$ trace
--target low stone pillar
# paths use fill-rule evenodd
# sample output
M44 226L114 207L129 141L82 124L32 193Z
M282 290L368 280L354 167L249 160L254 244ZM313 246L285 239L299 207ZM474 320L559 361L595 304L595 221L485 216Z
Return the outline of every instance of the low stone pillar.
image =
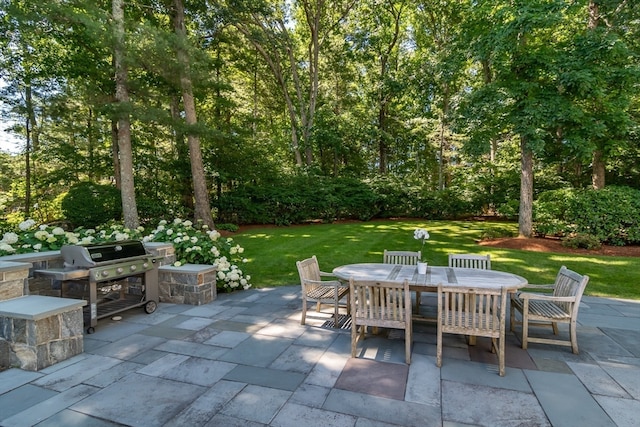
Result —
M159 277L159 296L160 302L164 302L180 304L199 305L206 304L213 301L217 298L216 281L216 268L212 265L187 264L180 266L166 265L159 267L158 273Z
M25 295L25 290L28 286L27 279L29 275L29 271L31 264L19 262L0 261L0 301L18 297Z
M160 242L145 242L144 245L145 249L150 253L155 256L162 257L159 261L161 265L169 265L173 264L176 260L175 249L172 243Z
M88 302L81 300L34 295L20 297L0 302L0 340L4 340L9 344L10 354L10 365L19 367L24 370L37 371L83 352L83 308Z

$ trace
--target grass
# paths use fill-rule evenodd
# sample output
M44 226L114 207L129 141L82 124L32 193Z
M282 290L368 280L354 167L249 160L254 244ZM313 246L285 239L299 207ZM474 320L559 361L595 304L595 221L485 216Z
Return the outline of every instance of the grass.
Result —
M531 283L553 283L555 276L561 265L591 277L586 290L586 295L614 297L640 300L640 258L634 257L587 256L570 254L534 252L485 247L476 244L483 234L498 229L510 229L517 232L517 224L474 221L452 221L389 220L352 223L323 224L283 227L267 227L248 230L234 235L234 240L244 248L248 262L244 270L252 276L252 284L256 287L268 287L299 284L295 261L317 255L322 270L328 272L340 265L363 262L381 262L384 249L395 250L420 250L420 242L413 238L413 231L418 227L428 229L430 236L423 249L423 255L432 265L447 265L448 253L472 253L491 254L492 269L510 272L523 276Z

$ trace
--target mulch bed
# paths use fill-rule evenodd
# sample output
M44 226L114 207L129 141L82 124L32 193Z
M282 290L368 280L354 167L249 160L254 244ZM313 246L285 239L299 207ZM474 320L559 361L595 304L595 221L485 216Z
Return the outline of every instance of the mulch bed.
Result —
M545 238L524 238L518 237L516 238L503 238L481 241L479 245L484 246L511 249L515 249L540 252L568 253L586 255L609 256L634 257L640 257L640 246L607 246L603 245L600 249L591 250L570 248L563 246L559 239Z

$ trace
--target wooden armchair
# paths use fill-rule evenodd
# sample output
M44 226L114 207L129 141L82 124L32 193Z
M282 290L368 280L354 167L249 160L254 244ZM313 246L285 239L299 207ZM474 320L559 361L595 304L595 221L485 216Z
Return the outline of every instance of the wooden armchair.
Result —
M389 251L385 249L383 257L383 263L388 264L416 265L420 261L421 257L421 252L403 251Z
M480 269L491 270L491 264L490 255L462 254L448 254L448 263L449 267Z
M364 339L367 326L397 329L403 329L405 333L405 362L410 365L411 357L412 329L411 298L407 279L403 283L391 282L355 280L351 277L350 281L351 303L351 355L355 358L358 338Z
M443 333L467 335L471 337L482 336L491 338L492 344L492 352L497 352L499 364L499 376L505 376L505 328L507 293L506 289L473 288L446 286L439 284L438 289L437 345L436 365L441 368L442 362Z
M573 353L578 354L578 349L576 329L579 305L585 288L589 280L589 276L579 274L562 266L556 277L554 285L527 285L527 288L542 289L553 289L553 294L541 294L525 292L518 293L511 297L510 327L511 331L517 323L522 325L522 348L526 350L528 342L542 343L571 346ZM557 323L569 323L570 339L566 340L533 337L529 337L529 326L552 326L554 335L558 335ZM522 314L522 321L516 321L515 310Z
M346 307L349 311L349 287L338 280L329 280L323 281L320 277L335 277L331 274L320 271L319 264L315 255L310 258L296 262L302 289L302 311L301 324L304 325L306 321L307 302L317 303L316 311L320 311L322 304L331 304L334 308L334 327L339 327L339 303L346 295L347 299Z

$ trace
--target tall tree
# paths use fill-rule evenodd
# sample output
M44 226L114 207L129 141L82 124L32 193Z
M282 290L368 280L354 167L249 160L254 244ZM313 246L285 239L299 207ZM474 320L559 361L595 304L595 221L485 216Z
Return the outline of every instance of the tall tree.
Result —
M112 13L114 24L114 57L115 79L115 98L118 105L118 147L120 171L120 179L124 225L132 230L138 227L139 223L135 192L133 164L133 155L131 141L131 130L129 110L130 106L130 101L128 87L128 73L125 58L124 4L124 0L112 0Z
M195 219L213 229L214 225L211 209L209 195L204 168L199 135L196 128L198 124L195 101L191 76L187 36L184 13L184 5L182 0L173 0L173 14L172 18L177 39L176 51L180 72L180 83L185 114L185 118L187 126L187 138L188 142L195 202Z

